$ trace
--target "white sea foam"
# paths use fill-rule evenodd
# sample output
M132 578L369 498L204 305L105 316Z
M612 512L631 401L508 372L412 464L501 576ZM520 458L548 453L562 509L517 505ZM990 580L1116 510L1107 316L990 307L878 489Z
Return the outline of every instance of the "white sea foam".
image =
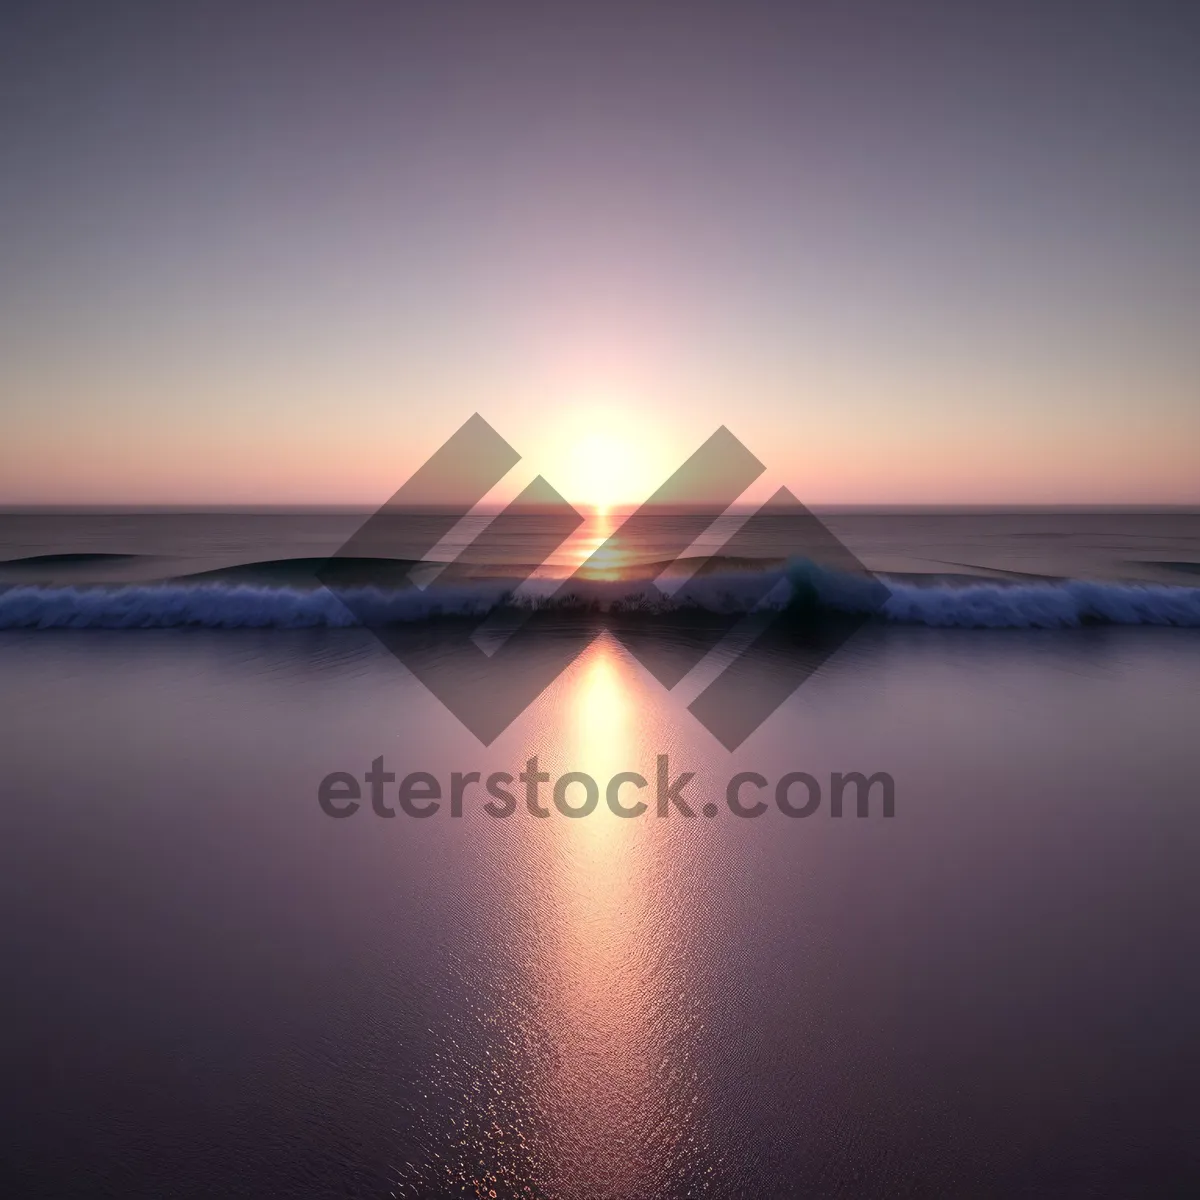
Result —
M481 617L501 607L582 608L599 611L662 613L687 610L737 614L759 607L779 608L790 601L775 585L786 575L810 607L869 613L889 622L931 626L977 628L1066 628L1087 624L1200 626L1200 588L1085 581L1040 582L1031 584L891 581L882 586L796 562L783 571L718 573L691 580L668 597L650 581L536 581L517 592L516 581L485 581L452 587L392 591L364 589L346 595L347 604L327 590L214 583L89 587L14 586L0 593L0 629L265 628L338 627L380 622L410 623L446 616Z

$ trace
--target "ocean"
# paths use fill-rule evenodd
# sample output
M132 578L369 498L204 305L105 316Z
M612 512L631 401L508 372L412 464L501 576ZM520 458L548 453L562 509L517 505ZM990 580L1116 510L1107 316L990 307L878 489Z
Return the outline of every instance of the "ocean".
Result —
M8 1195L148 1197L771 1197L1181 1195L1200 1187L1198 856L1200 849L1200 514L1180 511L840 511L820 515L850 556L825 562L770 535L733 553L699 540L669 586L680 516L621 540L622 514L592 513L571 543L542 560L537 522L475 554L482 522L457 528L426 565L355 558L351 590L323 588L320 578L366 514L347 511L39 512L0 515L0 666L5 681L1 834ZM541 634L520 664L566 665L481 741L431 689L486 716L508 693L488 667L535 617ZM694 703L722 670L751 664L721 719ZM463 632L494 623L492 656L462 658ZM878 781L835 806L835 776Z

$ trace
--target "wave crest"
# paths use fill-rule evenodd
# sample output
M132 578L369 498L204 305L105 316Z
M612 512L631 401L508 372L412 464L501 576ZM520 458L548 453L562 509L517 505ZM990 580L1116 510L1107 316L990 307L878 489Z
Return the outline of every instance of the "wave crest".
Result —
M667 596L650 581L597 581L564 586L550 579L521 587L514 581L483 581L450 587L393 591L366 588L347 596L355 613L329 590L214 583L74 587L14 586L0 593L0 629L117 629L199 627L218 629L344 627L366 624L415 622L446 617L480 618L499 607L577 609L597 612L662 613L694 611L734 614L758 608L779 609L795 604L795 592L802 592L808 608L873 613L888 622L939 627L1057 629L1093 624L1200 627L1200 588L1080 581L1015 584L989 582L960 584L889 581L883 586L797 562L766 574L792 582L793 590L772 585L764 600L764 572L698 576Z

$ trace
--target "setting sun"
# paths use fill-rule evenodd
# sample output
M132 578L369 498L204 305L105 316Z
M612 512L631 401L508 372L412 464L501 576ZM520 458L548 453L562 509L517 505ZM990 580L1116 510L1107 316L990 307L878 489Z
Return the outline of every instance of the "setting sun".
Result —
M566 457L563 485L571 499L584 503L599 511L607 511L619 503L626 502L634 493L638 475L629 443L609 432L592 432L585 435L571 446Z
M544 429L544 447L538 453L546 477L571 503L603 513L619 508L636 506L653 493L678 464L663 444L669 440L654 422L628 408L606 405L583 405L572 411L563 423Z

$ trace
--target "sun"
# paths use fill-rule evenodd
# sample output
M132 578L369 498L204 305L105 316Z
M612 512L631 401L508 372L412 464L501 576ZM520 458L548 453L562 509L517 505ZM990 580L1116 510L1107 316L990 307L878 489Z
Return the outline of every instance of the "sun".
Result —
M604 513L628 499L634 479L630 448L625 440L611 432L598 430L584 433L571 444L566 455L564 483L572 499Z
M562 492L571 502L602 512L638 506L663 483L671 470L657 430L649 421L632 419L620 422L600 420L578 426L562 442L555 469L556 480Z
M531 458L538 462L547 480L575 507L600 513L637 507L660 486L678 464L670 430L662 427L651 402L609 398L612 389L603 390L598 387L563 389L572 402L562 405L550 419L542 421L524 443Z

